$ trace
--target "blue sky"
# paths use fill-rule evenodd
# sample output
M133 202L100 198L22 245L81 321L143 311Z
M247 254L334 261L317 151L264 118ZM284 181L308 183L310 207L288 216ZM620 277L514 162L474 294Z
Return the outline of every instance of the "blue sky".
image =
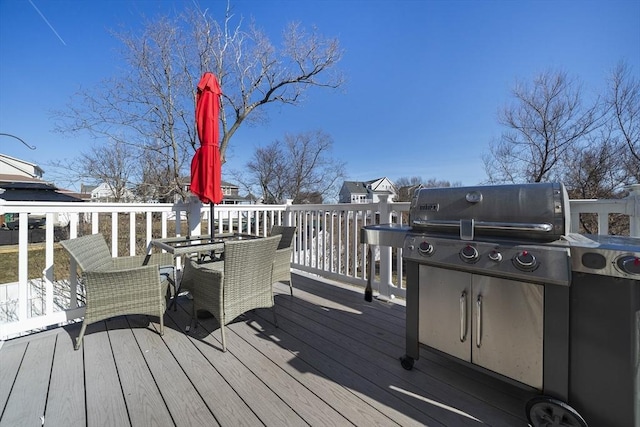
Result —
M528 81L545 70L562 70L581 80L587 93L603 92L608 72L621 60L626 61L636 75L640 75L640 0L556 1L489 0L485 1L403 0L232 0L235 13L255 20L278 44L280 32L289 21L300 21L306 28L315 24L324 35L338 38L345 52L340 67L348 79L341 91L310 90L303 106L270 108L268 124L242 129L231 140L223 172L243 168L256 147L281 138L286 134L322 129L334 138L333 156L346 161L349 180L366 180L384 176L391 178L418 176L474 185L486 179L482 160L491 140L499 137L503 129L497 122L497 110L511 102L510 89L518 79ZM142 25L142 14L151 17L197 4L218 16L224 12L227 0L76 0L0 0L0 133L13 134L38 147L33 152L14 139L0 136L0 152L42 165L48 178L47 162L75 157L77 152L91 144L87 138L71 139L53 132L52 111L62 109L79 87L89 88L117 73L119 43L107 30L123 27L134 30Z

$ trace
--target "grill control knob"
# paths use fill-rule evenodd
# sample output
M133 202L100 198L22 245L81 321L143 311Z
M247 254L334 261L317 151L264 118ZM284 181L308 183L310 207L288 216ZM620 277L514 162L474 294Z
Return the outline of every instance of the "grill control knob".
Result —
M538 266L538 262L534 255L529 252L525 250L516 255L513 259L513 263L515 267L523 271L531 271L535 270Z
M470 245L466 245L460 252L460 256L462 260L468 263L473 263L477 261L479 257L479 254L476 248Z
M497 250L492 250L489 254L488 256L490 260L497 262L501 262L503 257L502 258L502 254Z
M418 250L421 255L428 256L432 255L434 251L434 247L430 243L426 241L422 241L418 246Z
M640 257L632 255L621 256L617 261L617 266L624 272L628 274L639 275L640 273Z

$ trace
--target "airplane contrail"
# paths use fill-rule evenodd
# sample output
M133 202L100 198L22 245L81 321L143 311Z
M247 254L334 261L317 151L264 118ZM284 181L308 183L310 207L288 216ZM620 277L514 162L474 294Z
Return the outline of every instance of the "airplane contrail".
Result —
M29 0L29 2L38 13L53 32L62 43L62 44L66 46L66 43L53 27L42 13L35 5L31 0Z

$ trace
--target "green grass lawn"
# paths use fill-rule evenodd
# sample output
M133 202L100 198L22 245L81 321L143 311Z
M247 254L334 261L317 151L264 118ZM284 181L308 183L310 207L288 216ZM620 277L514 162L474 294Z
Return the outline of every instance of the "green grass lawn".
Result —
M18 281L18 249L17 245L0 247L0 283L10 283ZM28 279L40 278L45 267L45 253L44 244L35 244L29 246L28 257L28 270L29 274ZM66 251L60 245L56 243L54 249L54 280L64 279L69 277L69 257Z

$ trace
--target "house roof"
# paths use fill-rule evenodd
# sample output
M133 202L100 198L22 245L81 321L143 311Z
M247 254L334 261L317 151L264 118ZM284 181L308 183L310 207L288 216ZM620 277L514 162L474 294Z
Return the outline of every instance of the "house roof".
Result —
M20 175L16 174L0 174L0 187L5 183L45 183L47 182L36 177Z
M343 185L346 190L352 194L363 193L367 193L367 187L366 182L348 181L344 181Z
M43 201L68 202L82 202L82 200L67 194L58 192L54 189L46 188L10 188L2 187L5 191L0 194L0 199L7 201L34 201L38 202Z
M0 174L0 189L4 190L0 195L0 199L8 201L48 201L71 202L82 201L82 200L69 194L59 192L56 186L40 179L8 174Z
M364 194L370 191L379 194L393 194L393 191L385 190L381 190L369 189L369 186L374 183L387 179L384 177L362 182L356 181L344 181L343 185L346 190L352 194Z

